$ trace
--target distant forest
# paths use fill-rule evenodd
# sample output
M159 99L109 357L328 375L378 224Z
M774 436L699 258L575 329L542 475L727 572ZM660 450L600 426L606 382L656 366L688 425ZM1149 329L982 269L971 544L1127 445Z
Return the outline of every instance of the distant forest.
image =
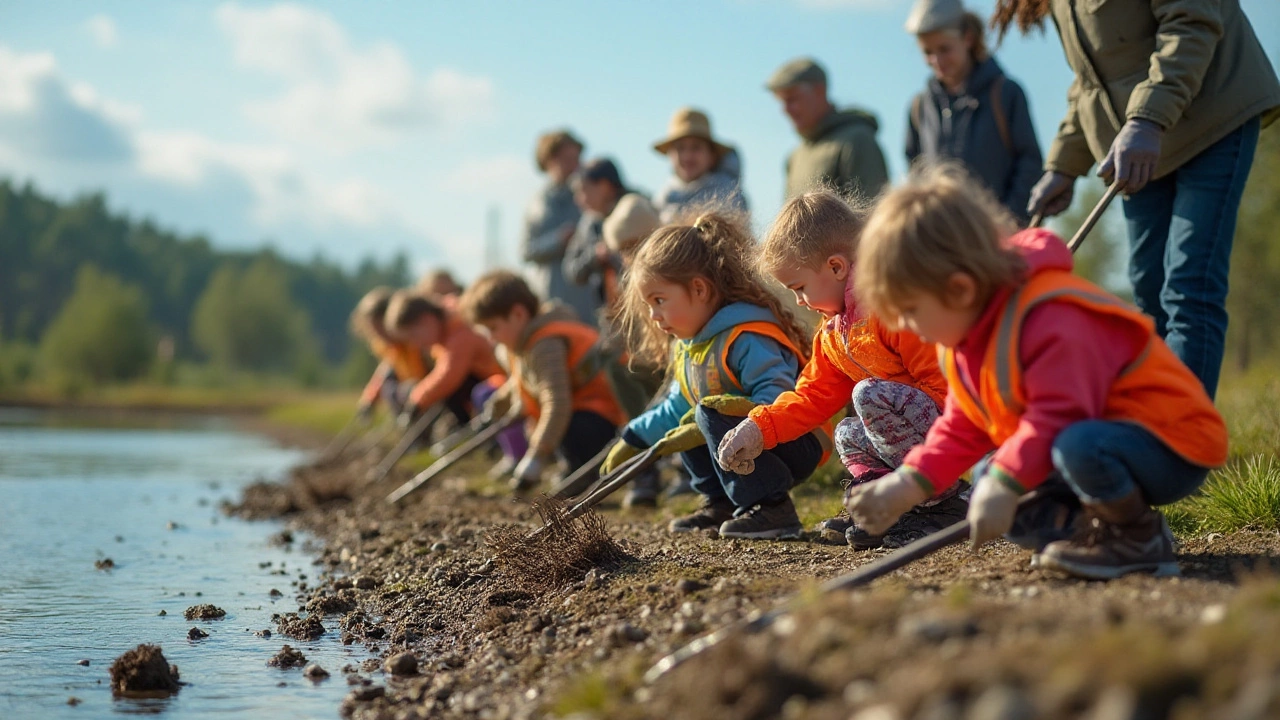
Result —
M306 263L285 258L269 247L251 252L217 250L202 236L182 236L163 230L148 220L135 220L109 211L104 195L92 194L65 204L42 195L31 187L0 180L0 354L28 347L35 366L56 366L65 374L82 374L89 381L126 381L144 374L159 359L166 363L200 363L233 371L298 373L300 368L338 367L353 357L353 342L347 324L349 313L362 294L375 285L404 286L410 282L410 270L403 254L384 265L369 258L352 271L318 256Z

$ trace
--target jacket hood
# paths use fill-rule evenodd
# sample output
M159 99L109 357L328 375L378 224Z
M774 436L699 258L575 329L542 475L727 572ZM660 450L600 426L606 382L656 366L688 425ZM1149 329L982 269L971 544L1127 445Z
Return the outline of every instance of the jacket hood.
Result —
M996 79L1005 75L1003 70L994 57L990 57L975 65L966 81L964 95L985 98L991 85ZM936 96L947 97L948 93L937 78L930 76L928 83L931 93Z
M834 110L830 113L810 132L804 135L805 139L812 142L818 140L839 128L856 125L866 125L874 135L878 130L878 120L876 116L868 111L856 108L849 108L842 110Z
M1062 270L1071 271L1073 267L1072 253L1063 240L1055 233L1049 230L1036 228L1021 231L1006 239L1006 245L1019 253L1027 263L1029 275L1046 270Z
M744 302L734 302L719 309L691 341L696 343L708 340L716 335L737 325L750 322L763 321L777 323L777 319L768 308Z
M538 315L531 319L521 335L519 345L521 349L525 349L529 338L532 334L549 323L557 321L580 321L573 309L555 300L543 303L540 307Z

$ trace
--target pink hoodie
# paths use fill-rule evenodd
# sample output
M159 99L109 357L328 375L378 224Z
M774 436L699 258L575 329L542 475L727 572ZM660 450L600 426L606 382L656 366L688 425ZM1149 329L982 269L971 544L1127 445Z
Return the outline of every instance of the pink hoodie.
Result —
M1042 483L1053 470L1050 447L1059 433L1072 423L1101 417L1114 379L1147 344L1147 331L1119 318L1099 315L1071 303L1048 301L1032 309L1025 318L1018 352L1022 361L1026 408L1015 434L997 449L984 430L971 422L949 394L942 416L933 424L924 443L913 449L903 461L929 480L937 492L952 486L958 477L991 450L996 451L992 462L1028 490ZM974 388L978 386L979 371L1000 311L1014 287L1000 289L955 352L958 369ZM1032 274L1042 269L1072 269L1071 252L1056 234L1040 228L1017 233L1006 241L1022 253Z

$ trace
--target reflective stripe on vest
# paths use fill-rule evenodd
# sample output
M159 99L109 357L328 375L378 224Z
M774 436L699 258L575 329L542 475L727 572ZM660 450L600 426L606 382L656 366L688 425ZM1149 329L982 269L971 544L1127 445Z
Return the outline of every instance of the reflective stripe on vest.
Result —
M703 397L726 394L742 396L745 392L738 377L728 365L727 355L733 343L741 334L749 332L773 339L795 355L797 359L803 361L804 355L778 324L767 321L753 321L728 328L706 340L695 343L691 341L677 341L674 347L673 367L682 395L691 406L697 406Z

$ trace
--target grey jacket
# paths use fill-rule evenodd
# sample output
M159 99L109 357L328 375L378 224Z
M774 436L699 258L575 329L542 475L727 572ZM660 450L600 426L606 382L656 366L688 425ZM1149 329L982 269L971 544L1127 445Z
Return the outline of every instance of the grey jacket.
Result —
M1020 85L1008 78L994 58L990 58L974 67L963 93L951 97L936 78L929 79L926 90L914 98L909 112L906 142L906 156L909 162L950 158L960 161L973 176L982 182L1019 221L1027 222L1026 208L1031 188L1042 173L1043 157L1032 122L1026 97ZM996 115L991 103L994 83L1002 79L996 90L1008 133L1007 143L1000 130Z
M690 183L686 183L675 175L651 198L663 224L670 224L687 209L707 207L718 207L734 212L747 213L748 205L740 186L741 163L737 151L730 151L721 160L715 169Z
M526 209L523 245L523 260L534 266L529 274L532 288L542 300L558 300L573 308L582 317L595 317L590 290L570 281L564 275L563 262L567 245L565 238L577 227L582 213L574 202L572 191L567 183L549 183L531 201Z

